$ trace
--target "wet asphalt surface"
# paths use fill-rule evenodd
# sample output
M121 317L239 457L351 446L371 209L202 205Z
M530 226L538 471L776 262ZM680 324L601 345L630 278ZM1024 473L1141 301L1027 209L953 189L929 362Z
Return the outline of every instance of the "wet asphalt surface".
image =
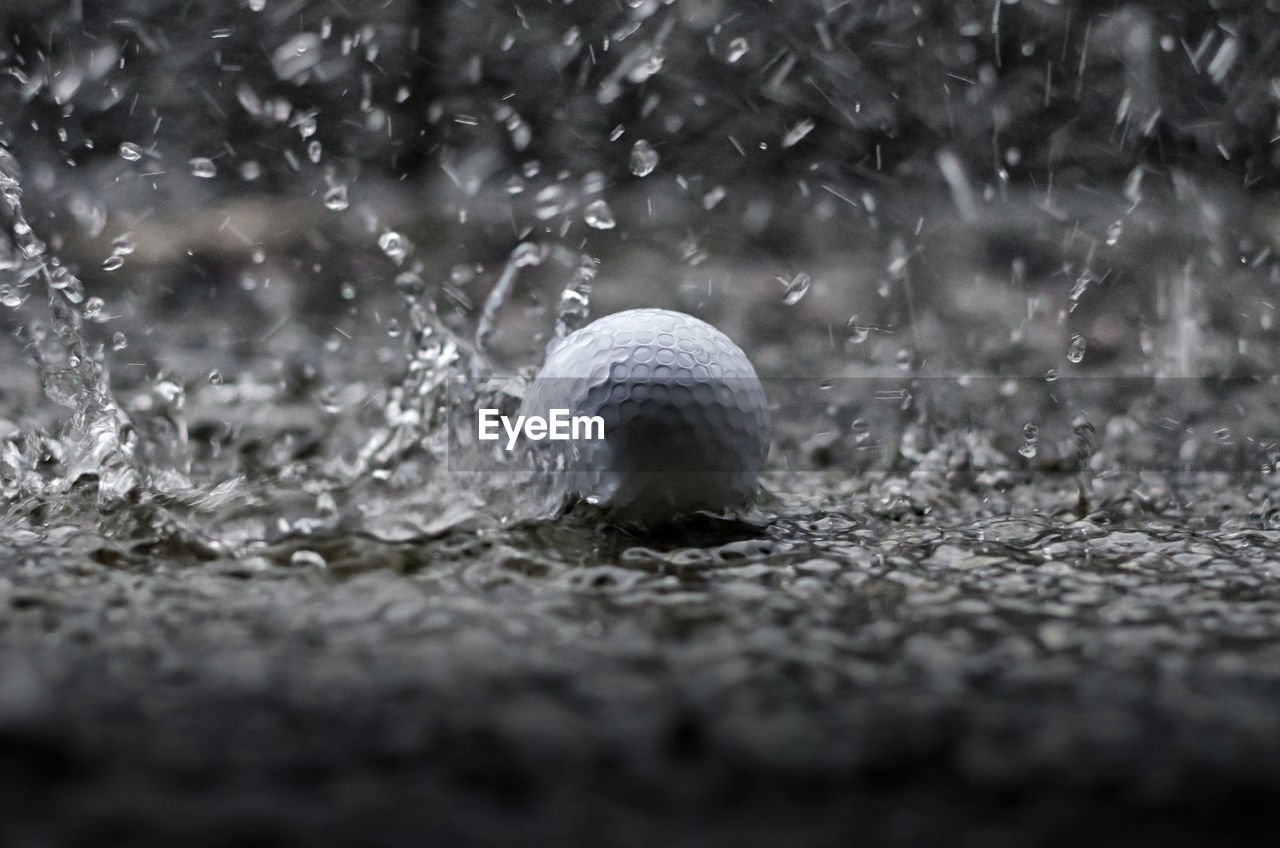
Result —
M892 478L834 481L802 474L771 480L773 518L754 525L697 525L642 539L578 520L396 545L352 538L309 539L328 567L299 560L287 546L260 558L154 566L156 553L71 537L47 555L7 550L0 579L4 648L0 656L0 763L6 844L502 844L846 844L852 838L877 844L1216 844L1269 832L1280 775L1280 591L1272 489L1217 474L1179 480L1176 495L1149 480L1098 484L1092 516L1073 516L1074 482L1046 476L997 492L962 491L927 516L891 513ZM1028 511L965 517L994 494ZM805 511L817 485L854 509Z

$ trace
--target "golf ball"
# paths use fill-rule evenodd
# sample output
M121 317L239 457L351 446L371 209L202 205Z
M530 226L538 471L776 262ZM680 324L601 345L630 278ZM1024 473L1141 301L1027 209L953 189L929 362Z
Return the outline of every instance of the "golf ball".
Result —
M724 334L704 321L680 312L645 307L605 316L555 343L522 402L520 414L545 416L555 409L603 420L603 438L534 443L540 464L560 479L566 493L600 506L619 519L655 523L697 511L722 512L744 506L754 497L769 447L769 418L764 390L746 354Z

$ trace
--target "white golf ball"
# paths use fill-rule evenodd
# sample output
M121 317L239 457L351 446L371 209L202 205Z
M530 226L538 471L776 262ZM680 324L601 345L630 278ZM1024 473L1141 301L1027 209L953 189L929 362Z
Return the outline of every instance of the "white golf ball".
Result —
M603 421L603 438L534 443L541 464L560 479L565 492L602 507L619 519L656 523L700 510L719 513L744 506L755 496L769 446L769 418L764 390L747 356L728 337L708 323L679 312L653 308L628 310L602 318L556 342L523 401L520 414L545 416L555 409L568 409L573 416L599 416Z

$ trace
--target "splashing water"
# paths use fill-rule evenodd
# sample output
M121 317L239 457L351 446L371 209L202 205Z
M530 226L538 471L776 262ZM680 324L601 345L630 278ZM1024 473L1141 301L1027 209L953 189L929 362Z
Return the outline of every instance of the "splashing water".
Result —
M12 249L0 242L0 251L13 252L5 260L16 292L38 287L26 301L45 305L47 314L32 316L24 328L26 349L38 368L45 394L56 403L74 411L72 418L41 448L57 446L56 470L46 473L34 439L28 451L8 450L3 461L17 483L4 495L13 502L59 494L85 480L94 481L99 510L111 510L137 490L142 476L135 461L132 425L117 404L109 388L101 357L90 350L81 333L82 284L51 255L29 225L22 207L18 162L0 145L0 198L4 203L0 224L13 235Z

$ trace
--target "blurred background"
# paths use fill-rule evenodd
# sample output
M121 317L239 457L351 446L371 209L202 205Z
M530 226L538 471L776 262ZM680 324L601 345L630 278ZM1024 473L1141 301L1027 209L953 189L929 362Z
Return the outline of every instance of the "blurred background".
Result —
M22 2L4 7L2 138L22 168L28 218L97 306L86 320L93 342L129 348L108 358L111 378L125 396L163 372L185 386L211 374L298 383L353 398L391 373L410 337L394 338L407 319L391 281L409 272L445 325L466 336L509 253L523 241L566 247L598 260L594 314L642 304L684 309L718 323L750 349L763 376L839 379L878 375L996 375L1029 380L1086 375L1250 377L1275 373L1276 258L1280 33L1275 2L1002 2L768 3L701 0L552 4L535 12L504 2L419 3L393 0L359 12L333 2ZM496 361L508 370L536 366L567 273L550 265L527 272L492 341ZM7 284L10 323L29 294L21 280ZM970 405L981 422L991 398L975 389ZM799 449L788 464L812 465Z
M446 842L653 844L682 827L728 845L836 841L848 826L897 844L1025 844L1076 836L1128 845L1157 830L1167 846L1263 822L1280 778L1277 424L1280 419L1280 2L1276 0L605 0L385 0L363 3L322 0L8 0L0 5L0 542L0 820L20 845L262 837L420 843L428 819ZM746 350L764 380L776 422L766 494L753 522L637 537L588 522L525 523L517 485L446 470L449 386L475 372L532 375L558 322L577 323L642 304L684 310L718 324ZM490 292L506 271L516 281L484 353L472 343Z

